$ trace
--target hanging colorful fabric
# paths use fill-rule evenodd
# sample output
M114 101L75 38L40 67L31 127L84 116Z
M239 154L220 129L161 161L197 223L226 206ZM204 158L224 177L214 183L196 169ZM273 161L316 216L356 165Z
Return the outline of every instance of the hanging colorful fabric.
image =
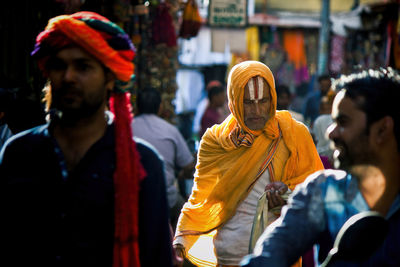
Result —
M197 4L195 0L188 0L184 8L182 23L180 28L179 37L181 37L187 39L197 36L198 33L201 26L201 19Z
M307 64L307 60L305 47L304 34L302 31L296 30L285 30L283 36L283 44L288 56L288 60L293 63L294 63L295 67L295 81L297 86L304 82L309 80L309 76Z
M173 47L177 45L176 39L176 35L172 17L170 13L170 7L168 3L162 3L157 6L154 20L153 25L153 40L155 45L163 43L170 47Z

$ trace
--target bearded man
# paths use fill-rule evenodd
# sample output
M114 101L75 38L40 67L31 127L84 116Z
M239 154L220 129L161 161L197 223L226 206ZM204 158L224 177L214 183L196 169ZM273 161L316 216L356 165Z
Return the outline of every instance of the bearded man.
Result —
M19 134L8 140L0 156L0 175L6 194L4 221L6 225L3 229L6 244L5 261L10 266L172 266L172 253L163 167L160 159L149 147L132 139L129 95L119 84L130 81L134 68L132 61L135 53L133 45L125 32L115 24L98 14L90 12L79 12L74 14L58 16L50 20L45 30L38 35L33 53L49 82L46 94L46 102L50 122Z

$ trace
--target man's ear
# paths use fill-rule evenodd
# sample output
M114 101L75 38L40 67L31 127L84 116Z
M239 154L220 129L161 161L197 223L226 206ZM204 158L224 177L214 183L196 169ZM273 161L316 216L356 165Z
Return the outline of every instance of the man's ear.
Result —
M371 127L371 131L372 137L377 141L375 142L379 145L383 144L386 140L388 140L391 135L394 135L394 123L393 118L389 116L385 116L379 120L374 123Z
M114 89L116 77L114 73L108 70L106 73L106 86L107 90L111 92Z

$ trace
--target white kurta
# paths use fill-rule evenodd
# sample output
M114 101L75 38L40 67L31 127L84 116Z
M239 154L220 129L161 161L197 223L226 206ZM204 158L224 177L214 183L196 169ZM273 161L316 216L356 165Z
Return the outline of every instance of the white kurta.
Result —
M266 185L270 183L270 178L268 170L266 170L257 181L248 195L239 205L233 217L224 224L224 226L220 228L214 238L214 243L218 264L227 265L239 265L240 262L245 255L249 254L249 244L253 221L256 213L257 204L260 197L261 197L265 190ZM271 222L277 218L272 212L268 212L268 221Z

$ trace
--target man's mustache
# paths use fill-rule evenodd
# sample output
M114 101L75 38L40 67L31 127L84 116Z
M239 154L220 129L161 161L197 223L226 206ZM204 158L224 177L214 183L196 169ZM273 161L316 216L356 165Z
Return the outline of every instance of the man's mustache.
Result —
M59 88L57 90L53 91L53 93L58 95L71 94L75 94L80 95L82 94L82 90L81 90L77 87L73 85L66 84L64 85L63 85Z

